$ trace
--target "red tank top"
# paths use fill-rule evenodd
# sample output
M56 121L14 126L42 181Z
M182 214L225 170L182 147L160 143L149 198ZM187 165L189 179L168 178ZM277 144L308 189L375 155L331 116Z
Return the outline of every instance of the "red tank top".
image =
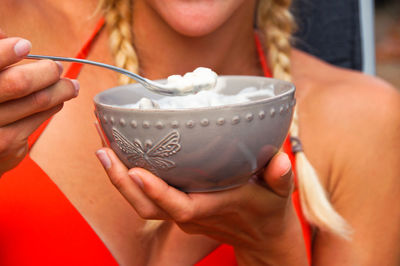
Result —
M15 168L3 175L0 181L0 265L6 266L45 265L117 265L116 261L105 245L86 221L40 167L28 156ZM223 244L196 265L201 266L227 266L236 265L233 247ZM310 230L302 215L297 190L293 194L293 202L302 225L309 259L310 259ZM94 41L104 24L104 20L100 19L92 34L76 56L78 58L86 58ZM265 76L271 77L260 42L256 35L256 44ZM64 75L69 78L77 78L82 67L82 64L72 64ZM30 149L45 128L49 121L47 121L36 130L30 137L28 142ZM290 144L287 139L283 147L293 162L293 155L290 148Z

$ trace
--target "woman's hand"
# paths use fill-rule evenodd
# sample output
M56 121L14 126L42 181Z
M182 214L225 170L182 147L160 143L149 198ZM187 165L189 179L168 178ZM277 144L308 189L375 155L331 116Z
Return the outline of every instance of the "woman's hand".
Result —
M277 154L271 161L261 177L252 179L246 184L240 187L224 191L208 193L185 193L170 186L162 180L146 170L139 168L128 169L122 164L113 151L107 148L103 148L96 153L106 170L112 182L135 209L140 216L145 219L153 219L172 220L184 231L189 234L203 234L224 243L231 244L235 249L238 262L244 265L263 265L267 263L283 265L306 265L307 261L301 229L290 200L293 184L293 177L289 160L286 154L282 153Z
M78 96L79 82L60 78L62 72L62 68L61 64L51 61L45 60L23 65L13 65L23 59L30 51L31 45L29 41L19 38L7 38L0 30L0 175L16 166L25 156L28 150L27 140L29 135L33 133L41 124L57 112L61 110L64 101Z

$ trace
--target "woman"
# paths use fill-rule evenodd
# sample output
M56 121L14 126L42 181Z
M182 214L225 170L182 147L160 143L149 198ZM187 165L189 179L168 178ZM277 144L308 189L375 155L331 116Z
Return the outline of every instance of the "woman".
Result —
M276 155L257 182L251 182L239 188L222 192L202 194L184 194L168 186L159 179L143 169L126 169L111 150L105 148L98 150L100 143L92 123L92 97L100 91L117 85L117 75L107 70L85 67L79 78L82 89L79 96L65 105L62 112L53 117L25 158L28 136L42 123L61 109L62 103L76 96L79 87L76 81L60 78L60 67L53 62L44 61L15 66L30 50L30 44L18 38L7 38L3 33L0 45L0 74L1 150L1 192L2 228L5 241L3 264L17 263L16 253L21 252L41 264L54 264L50 257L58 255L65 264L90 264L99 256L104 264L115 263L131 265L193 265L222 243L233 245L238 265L307 265L307 256L300 223L290 202L293 178L289 160L283 152ZM189 72L198 66L210 67L219 74L263 75L254 38L253 17L257 13L259 34L268 55L268 63L275 77L293 80L297 87L298 127L292 127L291 136L300 136L304 150L318 173L319 179L336 211L345 219L352 229L351 236L346 231L346 225L330 206L319 193L313 202L310 192L302 197L304 213L316 226L313 230L312 265L397 265L400 259L400 208L397 198L400 186L399 152L400 96L392 87L374 78L333 67L297 50L290 51L291 16L288 12L289 1L189 1L135 0L131 7L128 1L101 1L108 27L101 30L100 14L92 16L98 1L43 1L3 1L0 7L0 27L10 36L21 36L33 42L32 53L72 56L81 49L80 57L90 51L88 59L119 65L140 73L150 79L160 79L172 74ZM299 164L298 171L299 186L311 187L304 176L313 176L302 153L298 153ZM61 191L67 199L54 192L48 205L49 196L40 201L40 195L48 190L47 176ZM82 45L94 29L97 34L95 42ZM93 248L95 240L98 236L106 247ZM14 212L16 201L22 208L33 207L26 211ZM93 155L95 150L109 177L109 179ZM27 237L40 243L32 246L25 244ZM86 221L93 234L84 229L81 220ZM77 71L68 69L67 77L74 77ZM145 219L162 219L162 223L146 222ZM70 237L78 248L69 245ZM25 222L35 223L33 230ZM35 171L34 175L28 174L27 169ZM67 235L59 233L67 228Z

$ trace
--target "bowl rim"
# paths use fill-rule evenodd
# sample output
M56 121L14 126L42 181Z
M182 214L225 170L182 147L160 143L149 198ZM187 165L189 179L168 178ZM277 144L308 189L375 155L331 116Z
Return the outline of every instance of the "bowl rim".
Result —
M152 113L180 112L184 112L191 111L189 112L198 111L220 110L222 109L231 108L246 107L250 105L254 106L256 104L263 104L269 102L276 101L282 98L286 98L291 95L295 96L294 95L296 89L295 85L291 82L278 79L274 78L270 78L261 76L239 75L219 75L218 78L224 78L229 77L242 78L244 79L249 77L253 78L256 77L260 79L270 80L274 80L276 82L281 82L291 87L285 92L281 94L266 98L252 101L246 102L227 104L215 106L210 106L190 108L183 108L143 109L135 108L123 107L119 105L108 104L100 102L100 98L103 94L112 90L135 85L139 83L117 86L110 88L98 93L94 96L93 101L96 107L100 106L107 109L117 110L127 112ZM157 82L162 82L166 79L162 79L160 80L154 80Z

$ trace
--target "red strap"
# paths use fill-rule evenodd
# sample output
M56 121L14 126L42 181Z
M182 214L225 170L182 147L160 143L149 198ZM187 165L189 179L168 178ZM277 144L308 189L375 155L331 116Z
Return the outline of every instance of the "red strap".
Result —
M76 54L75 58L83 59L87 58L90 51L91 46L96 38L103 27L105 23L104 18L100 18L96 25L94 30L78 53ZM28 141L29 148L31 148L40 136L50 122L51 118L40 125L36 131L29 136ZM83 64L77 63L72 63L64 76L71 79L76 79L79 75L82 68Z
M43 122L28 138L28 144L30 150L34 144L37 140L48 124L50 122L51 118Z
M85 59L88 55L90 51L91 46L99 33L103 27L105 23L105 22L104 18L100 18L100 19L97 23L94 30L85 43L81 49L74 58ZM72 63L65 75L67 77L72 79L76 79L78 77L82 67L83 67L83 64L79 63Z
M292 195L292 202L294 206L295 210L300 222L302 229L303 236L305 244L309 265L311 265L312 257L312 249L311 251L312 237L311 229L310 225L305 218L302 211L300 197L297 185L297 174L294 175L295 181L294 179L295 185L295 189ZM292 151L292 147L289 136L287 137L283 145L283 149L288 155L292 165L292 169L295 174L296 172L296 165L295 156Z
M237 264L233 247L229 245L225 244L222 244L216 249L211 253L204 258L199 262L194 265L196 266L236 266Z
M263 48L259 37L257 33L255 33L254 38L255 36L255 40L256 48L258 53L261 66L265 77L272 77L269 66L268 66Z
M296 185L296 188L292 195L292 201L296 211L298 217L301 224L303 235L306 247L307 255L310 266L311 264L311 229L304 216L301 207L300 197L299 192L297 188L297 176L295 173L294 181ZM262 44L257 33L255 35L255 40L260 62L265 76L267 77L271 77L271 75L266 59ZM288 155L291 161L292 165L293 172L296 173L296 169L295 158L294 154L292 151L292 147L288 136L284 143L283 148Z

